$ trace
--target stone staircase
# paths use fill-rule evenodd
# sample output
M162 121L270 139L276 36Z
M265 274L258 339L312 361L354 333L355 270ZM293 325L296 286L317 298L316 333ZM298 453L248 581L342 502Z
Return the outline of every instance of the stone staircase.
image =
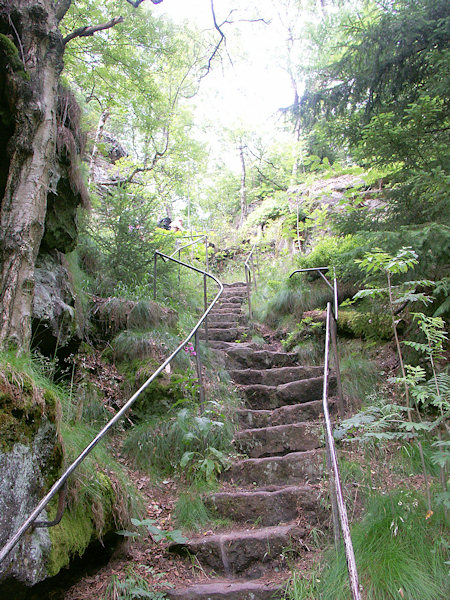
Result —
M171 551L190 553L211 574L208 582L170 591L167 595L173 600L268 600L282 597L287 577L286 560L305 551L304 539L310 528L327 518L320 504L320 481L323 469L324 455L320 423L322 388L322 367L304 367L297 364L296 355L267 349L256 348L249 342L235 342L245 339L249 330L241 306L246 297L246 288L242 282L225 286L220 301L209 315L209 346L225 353L225 363L232 379L246 399L246 408L237 411L240 427L235 437L237 450L249 457L235 462L223 476L223 491L212 494L205 500L209 509L233 522L232 528L224 533L207 534L193 538L183 545L172 545ZM330 392L336 381L331 376Z

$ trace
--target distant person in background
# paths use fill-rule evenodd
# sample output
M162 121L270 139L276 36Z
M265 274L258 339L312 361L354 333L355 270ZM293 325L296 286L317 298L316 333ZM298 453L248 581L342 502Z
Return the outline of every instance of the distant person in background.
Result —
M183 231L183 221L181 217L177 217L171 222L170 226L170 230L176 233L176 232L180 232Z
M160 219L157 224L157 227L167 230L170 230L171 228L171 220L169 217L165 217L165 218Z

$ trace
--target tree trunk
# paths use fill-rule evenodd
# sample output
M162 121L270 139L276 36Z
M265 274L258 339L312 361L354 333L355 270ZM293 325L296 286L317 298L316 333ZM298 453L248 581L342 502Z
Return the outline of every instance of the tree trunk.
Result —
M0 347L15 346L20 350L26 350L29 346L31 334L31 315L34 284L34 267L44 229L48 188L57 183L52 181L52 168L55 162L57 93L57 88L62 66L64 48L52 0L17 0L13 3L7 0L0 0L0 21L3 31L7 30L9 39L14 41L22 67L13 66L6 70L5 81L8 96L9 110L15 122L14 132L8 144L9 158L9 169L1 206L0 221L0 266L1 270L0 297Z
M247 207L247 200L246 177L246 167L244 151L244 146L242 142L239 148L241 164L241 176L240 199L241 214L240 221L240 225L243 224L248 212Z

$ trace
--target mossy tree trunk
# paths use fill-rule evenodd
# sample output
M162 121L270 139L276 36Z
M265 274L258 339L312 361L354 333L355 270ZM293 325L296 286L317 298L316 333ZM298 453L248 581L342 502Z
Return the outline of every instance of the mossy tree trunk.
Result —
M15 54L5 58L6 66L3 82L5 87L2 96L13 119L14 129L8 144L8 172L1 205L0 220L0 252L1 266L0 301L0 346L13 345L21 349L28 349L31 333L31 315L34 284L34 267L44 229L47 195L55 162L57 87L63 64L64 43L58 28L58 20L54 3L50 0L0 0L0 26L5 35L14 45Z

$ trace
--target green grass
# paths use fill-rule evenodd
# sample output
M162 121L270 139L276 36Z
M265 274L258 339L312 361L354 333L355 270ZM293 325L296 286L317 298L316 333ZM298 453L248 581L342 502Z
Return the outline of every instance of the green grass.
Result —
M189 531L198 531L214 518L204 503L201 493L197 487L190 489L187 491L180 494L178 498L174 513L177 526Z
M351 341L346 343L339 342L338 348L342 382L344 393L350 404L354 408L359 408L371 394L373 395L382 378L379 367L374 360L371 359L368 353L366 344L356 341Z
M388 495L373 495L369 502L365 516L361 522L352 527L352 537L360 582L364 588L366 600L396 600L402 597L399 589L406 600L445 600L449 595L448 569L445 563L448 546L445 541L445 516L438 508L428 520L425 501L421 496L407 492L394 492ZM346 600L350 598L345 554L341 547L338 555L333 555L321 576L320 594L316 597L322 600Z
M319 597L320 575L318 571L313 571L306 576L295 571L294 570L289 581L284 595L282 600L317 600Z
M157 476L161 476L183 471L186 475L187 470L182 468L181 461L186 452L193 452L199 461L203 458L214 460L215 452L226 454L232 451L231 441L233 436L234 428L232 421L224 414L223 409L217 402L212 401L207 404L201 414L195 405L172 411L170 418L142 422L133 428L129 433L124 443L124 450L135 462L138 467L146 470Z

